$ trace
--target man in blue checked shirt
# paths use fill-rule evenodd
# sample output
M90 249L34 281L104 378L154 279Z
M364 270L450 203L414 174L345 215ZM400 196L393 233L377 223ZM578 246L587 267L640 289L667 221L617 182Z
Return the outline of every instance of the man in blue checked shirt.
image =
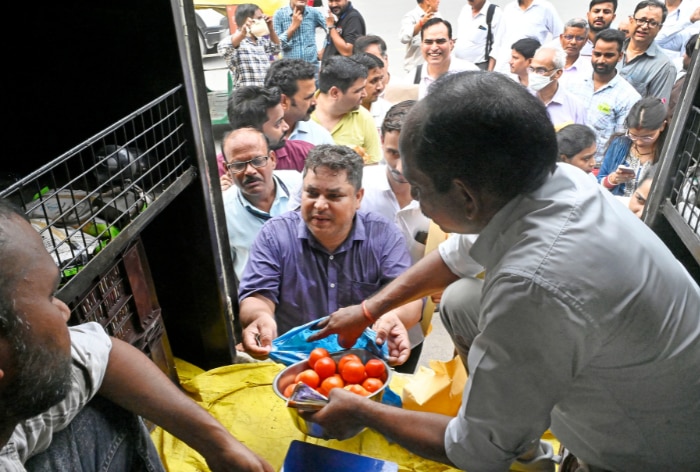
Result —
M320 11L314 8L307 8L306 0L290 0L290 5L278 9L273 16L274 29L280 39L283 56L287 58L302 59L314 65L318 71L318 51L316 43L316 28L321 27L327 32L326 22Z

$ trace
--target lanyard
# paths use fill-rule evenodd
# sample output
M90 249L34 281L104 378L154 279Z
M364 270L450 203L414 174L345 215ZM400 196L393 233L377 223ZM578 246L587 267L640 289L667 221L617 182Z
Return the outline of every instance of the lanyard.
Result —
M240 191L239 191L237 196L240 204L248 213L261 220L266 221L274 217L268 213L251 206L250 204L245 204L248 202L243 200ZM273 178L277 186L283 190L288 199L289 197L289 192L285 184L280 179L273 175Z

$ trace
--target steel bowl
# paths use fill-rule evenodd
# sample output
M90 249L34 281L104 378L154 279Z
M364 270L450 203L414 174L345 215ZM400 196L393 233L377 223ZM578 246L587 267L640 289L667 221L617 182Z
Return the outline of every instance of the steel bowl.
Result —
M348 354L355 354L365 363L371 359L379 359L384 363L387 374L387 378L382 387L367 397L375 401L381 401L385 390L391 381L392 375L392 371L389 365L383 359L364 349L350 349L329 354L337 363L342 357ZM308 361L304 360L293 364L287 367L276 375L273 381L273 387L274 391L278 397L287 402L287 398L283 394L284 390L289 384L293 383L296 376L301 372L309 368ZM294 423L298 430L307 435L317 438L323 439L327 438L324 429L321 425L305 419L300 416L299 411L295 408L291 407L287 408ZM358 427L357 431L354 431L352 435L354 436L360 433L365 427Z

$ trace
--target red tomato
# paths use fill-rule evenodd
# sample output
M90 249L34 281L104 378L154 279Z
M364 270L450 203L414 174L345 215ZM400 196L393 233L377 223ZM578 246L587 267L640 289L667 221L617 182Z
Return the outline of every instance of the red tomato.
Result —
M340 358L338 365L338 371L340 372L345 363L349 361L355 361L362 362L358 355L352 354L348 354Z
M295 378L294 383L302 382L314 389L318 387L320 383L320 378L318 373L312 369L306 369L298 374Z
M345 382L353 384L361 384L364 380L366 376L365 373L365 367L361 361L348 360L340 369L340 373Z
M377 378L372 377L368 377L362 384L362 388L363 387L369 392L373 393L382 388L384 382Z
M336 364L334 360L330 357L322 357L317 360L315 364L313 369L319 376L321 380L328 378L336 373Z
M352 392L363 396L367 396L371 395L371 392L366 389L361 385L357 384L351 384L344 387L347 390Z
M323 395L328 396L330 392L333 388L343 388L345 385L345 383L338 373L328 377L323 380L321 384L320 390Z
M284 397L288 398L292 395L296 382L292 382L285 388L283 393Z
M330 357L329 352L325 348L319 347L313 349L310 353L308 360L308 363L311 368L313 368L317 360L323 357Z
M368 377L373 377L379 379L383 379L386 373L386 369L384 363L378 359L369 359L365 365L365 371Z

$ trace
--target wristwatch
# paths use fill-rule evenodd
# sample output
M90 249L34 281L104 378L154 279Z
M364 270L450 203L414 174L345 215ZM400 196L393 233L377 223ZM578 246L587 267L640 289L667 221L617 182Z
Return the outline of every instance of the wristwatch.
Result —
M331 29L336 29L336 25L332 25L328 27L329 31Z

